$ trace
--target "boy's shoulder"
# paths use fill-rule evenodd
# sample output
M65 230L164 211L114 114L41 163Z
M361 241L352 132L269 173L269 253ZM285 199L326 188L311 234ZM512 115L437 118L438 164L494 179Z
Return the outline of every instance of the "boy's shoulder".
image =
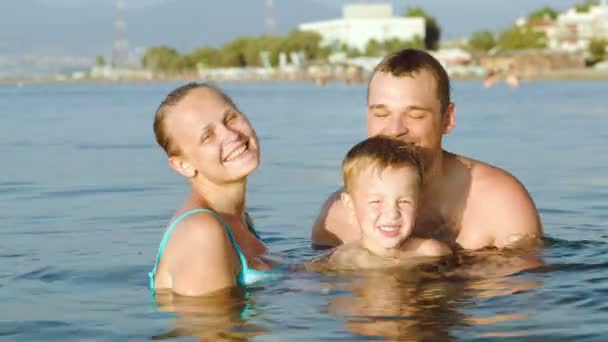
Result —
M452 250L448 245L444 243L434 239L418 238L411 238L406 244L403 248L404 252L409 252L416 256L427 257L438 257L450 255L452 254Z
M341 245L335 248L328 261L331 269L339 269L344 270L365 268L369 267L371 257L369 251L361 246L360 242L350 242Z

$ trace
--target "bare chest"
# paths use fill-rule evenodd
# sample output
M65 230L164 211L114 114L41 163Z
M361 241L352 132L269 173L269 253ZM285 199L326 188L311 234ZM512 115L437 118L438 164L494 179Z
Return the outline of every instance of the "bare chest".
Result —
M442 209L428 210L420 214L417 219L415 227L415 232L417 236L427 238L436 239L454 247L459 247L465 249L476 249L483 248L492 244L491 237L488 233L488 229L483 222L477 219L464 209L450 208L452 209Z
M448 211L444 211L436 209L432 210L427 209L423 212L419 213L416 222L414 230L416 236L424 238L436 239L451 245L457 241L462 229L462 222L460 217Z

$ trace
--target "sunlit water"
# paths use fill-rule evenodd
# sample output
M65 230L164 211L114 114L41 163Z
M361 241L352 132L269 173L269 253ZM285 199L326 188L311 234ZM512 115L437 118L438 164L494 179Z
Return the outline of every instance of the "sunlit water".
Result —
M151 302L146 275L152 265L164 226L186 190L186 183L169 168L152 135L152 115L161 98L178 84L54 85L0 85L0 154L2 158L0 185L1 238L0 243L0 340L142 340L197 336L204 340L250 338L263 341L382 339L407 340L605 340L608 329L608 163L608 113L606 109L608 84L588 82L531 83L514 90L503 86L487 89L474 82L457 82L452 86L457 107L457 128L445 141L446 149L496 164L512 172L527 186L539 208L548 240L538 253L544 265L508 276L495 275L490 270L516 261L519 256L489 254L472 261L466 258L452 272L462 269L483 270L474 277L432 277L417 279L407 272L364 277L294 273L260 287L201 303ZM261 168L251 177L248 207L271 250L295 262L320 254L310 248L309 229L324 197L340 183L339 163L349 147L365 136L364 85L331 84L325 87L293 84L228 84L224 87L251 119L260 136L263 151Z

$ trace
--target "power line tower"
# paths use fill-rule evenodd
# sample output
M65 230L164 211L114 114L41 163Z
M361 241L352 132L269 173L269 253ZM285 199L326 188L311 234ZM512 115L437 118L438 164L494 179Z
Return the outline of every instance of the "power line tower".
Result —
M126 32L127 24L125 16L125 0L116 0L115 16L114 27L114 37L112 59L112 63L114 67L123 67L127 64L128 60L128 43L127 36Z
M275 33L275 24L274 9L273 0L266 0L266 9L265 24L266 34L271 35Z

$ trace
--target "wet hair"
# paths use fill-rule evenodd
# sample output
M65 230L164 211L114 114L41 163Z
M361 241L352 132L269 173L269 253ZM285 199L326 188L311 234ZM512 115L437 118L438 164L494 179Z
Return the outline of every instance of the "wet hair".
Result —
M451 102L450 93L450 82L447 73L441 63L430 54L422 50L416 49L404 49L387 56L375 67L371 75L370 82L374 75L379 72L388 73L396 77L415 77L415 73L424 70L430 71L437 83L437 95L440 101L442 115L446 110ZM368 84L368 99L369 97L369 82Z
M420 154L414 145L388 136L375 136L366 139L358 143L349 150L344 159L342 165L343 178L345 191L349 193L352 191L355 180L360 176L362 172L370 168L380 171L393 167L413 167L416 171L420 184L422 181L423 173L423 163Z
M188 83L177 88L170 92L160 104L155 113L155 117L153 127L157 143L161 146L168 156L172 156L179 155L181 152L178 146L172 141L171 137L167 131L165 121L171 110L174 107L188 95L193 89L208 89L213 91L223 99L227 103L233 107L237 108L233 100L219 88L211 84L205 83Z

